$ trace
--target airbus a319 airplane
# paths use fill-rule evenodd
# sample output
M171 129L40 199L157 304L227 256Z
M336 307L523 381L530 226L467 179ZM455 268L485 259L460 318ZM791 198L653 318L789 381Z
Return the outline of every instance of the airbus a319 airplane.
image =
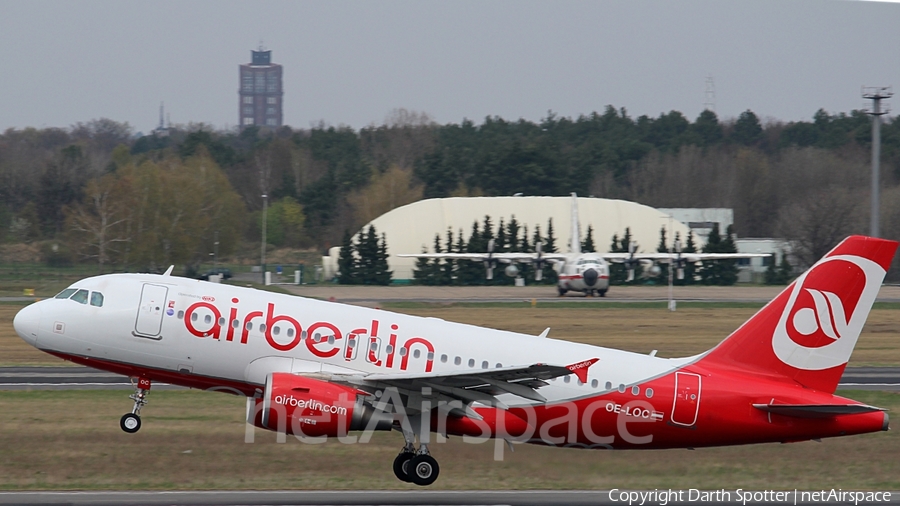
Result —
M833 395L897 248L897 242L854 235L841 243L715 348L696 356L671 359L546 338L467 325L163 275L116 274L91 277L75 283L55 297L27 306L14 317L15 332L36 348L67 360L137 379L133 409L119 421L125 432L137 432L152 381L248 396L248 422L262 428L306 436L352 438L357 430L399 430L405 442L392 467L398 479L428 486L437 478L440 469L429 448L432 434L497 438L500 447L512 441L583 448L659 449L799 441L888 430L888 415L882 409Z
M679 279L683 279L686 264L709 260L733 260L746 258L771 256L767 254L741 253L694 253L682 252L680 242L675 243L673 253L640 253L635 251L636 246L632 241L627 252L612 252L608 253L582 252L577 197L576 193L572 193L571 226L569 253L543 253L541 243L536 243L536 252L494 252L495 244L493 238L489 242L487 252L398 254L399 257L464 260L484 262L487 279L492 279L494 268L500 263L507 265L504 270L509 277L518 276L517 263L531 264L534 268L536 281L541 281L544 264L551 264L558 273L557 291L561 297L568 292L580 292L592 296L596 293L603 298L609 289L609 262L624 264L627 270L627 281L632 281L637 264L671 264Z

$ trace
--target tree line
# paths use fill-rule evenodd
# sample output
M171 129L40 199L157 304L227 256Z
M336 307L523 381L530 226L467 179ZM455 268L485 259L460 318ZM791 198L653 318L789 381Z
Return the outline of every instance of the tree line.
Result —
M206 242L162 244L151 253L134 254L135 237L109 242L112 254L71 243L77 215L99 219L96 187L104 177L123 172L113 178L137 177L146 168L154 178L166 173L149 169L190 164L201 158L221 173L237 200L236 243L260 241L263 194L268 201L267 232L272 246L327 248L341 243L345 231L355 231L379 215L401 205L431 197L523 194L561 196L569 193L630 200L657 207L733 207L736 228L749 237L783 237L793 241L798 262L807 265L847 234L867 231L870 118L860 111L832 114L818 110L809 122L762 122L751 110L725 122L707 110L692 121L677 111L633 118L625 110L612 107L572 119L550 113L538 122L497 118L438 125L426 115L397 109L382 124L359 129L321 124L305 129L252 127L222 132L202 124L187 124L138 136L129 125L101 118L67 128L9 129L0 135L0 242L35 242L65 246L74 261L96 261L104 267L133 268L171 258L190 263L206 254ZM882 231L886 237L900 239L900 121L887 119L882 130L883 161ZM197 247L190 255L177 252Z
M466 239L461 228L456 235L448 228L445 237L435 234L432 252L424 247L422 253L487 253L489 241L494 241L493 253L518 252L536 253L540 243L542 253L557 253L557 248L553 228L552 218L548 220L546 237L541 235L540 227L535 227L533 235L529 235L527 225L521 226L513 215L505 225L502 217L495 230L490 216L485 216L482 224L475 220ZM558 280L558 274L550 262L542 266L542 280L535 281L534 266L528 263L509 264L497 263L492 280L486 278L487 265L482 261L446 258L438 259L420 258L416 262L413 282L420 285L437 286L513 285L517 276L528 279L530 283L554 285ZM708 260L698 265L686 263L682 279L672 279L676 286L697 284L727 286L735 284L738 278L737 260ZM610 285L667 283L669 267L665 264L654 265L659 270L654 273L646 273L643 265L639 263L634 266L634 278L629 282L626 265L622 263L610 263ZM733 226L729 225L723 237L715 223L703 248L702 253L737 253ZM766 275L765 281L769 284L787 284L792 278L792 269L786 257L778 270ZM626 227L623 236L613 235L608 252L631 252L632 239L630 228ZM656 251L666 253L676 251L675 244L681 241L677 231L672 243L667 243L665 226L660 231L660 241ZM588 225L580 250L586 253L598 251L595 246L592 226ZM689 231L682 253L697 253L693 233ZM507 275L503 272L508 265L516 265L514 275ZM345 252L353 249L341 249L341 259L350 258ZM634 251L640 251L640 245L636 244Z

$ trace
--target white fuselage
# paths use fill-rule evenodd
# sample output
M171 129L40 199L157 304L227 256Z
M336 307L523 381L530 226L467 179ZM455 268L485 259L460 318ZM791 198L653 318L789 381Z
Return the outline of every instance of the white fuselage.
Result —
M589 293L598 292L604 295L609 287L609 265L600 255L593 253L571 254L558 270L558 287L561 293L565 291L576 291Z
M691 359L665 359L582 344L395 313L170 276L123 274L87 278L71 287L103 294L101 307L68 299L49 299L31 305L17 317L16 326L22 337L38 348L61 356L91 359L91 363L125 364L141 370L166 372L170 381L203 388L236 389L244 395L252 395L265 384L266 375L273 372L344 374L403 373L443 373L539 363L568 364L598 357L584 384L572 376L558 377L540 390L549 402L594 396L614 388L664 374L685 364ZM500 396L509 406L533 402L507 393Z

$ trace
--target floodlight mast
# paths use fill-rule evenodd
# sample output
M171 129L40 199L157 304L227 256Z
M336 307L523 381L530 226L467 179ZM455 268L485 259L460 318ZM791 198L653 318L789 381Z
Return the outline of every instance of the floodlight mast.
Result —
M893 95L892 87L862 87L862 98L872 100L872 109L864 111L873 117L872 130L872 168L870 236L875 237L880 237L880 134L881 116L889 112L889 107L881 108L881 101L889 98Z

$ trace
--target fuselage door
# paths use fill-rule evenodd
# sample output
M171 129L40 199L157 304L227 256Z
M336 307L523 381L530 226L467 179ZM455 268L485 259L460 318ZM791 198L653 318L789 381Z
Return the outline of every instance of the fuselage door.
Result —
M137 315L134 335L138 337L143 337L157 339L162 339L160 335L165 304L168 288L164 286L145 283L142 288L141 299Z
M675 372L675 392L671 417L672 422L679 425L689 426L693 426L697 420L700 402L701 386L701 377L695 373Z

